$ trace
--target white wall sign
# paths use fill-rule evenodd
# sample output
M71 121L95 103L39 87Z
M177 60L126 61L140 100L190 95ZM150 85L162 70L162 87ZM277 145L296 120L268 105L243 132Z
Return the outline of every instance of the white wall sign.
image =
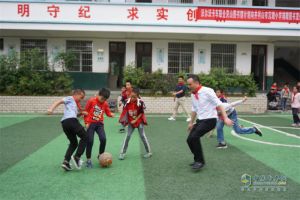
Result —
M203 64L205 64L206 50L204 49L199 49L198 52L198 63Z
M97 52L97 62L104 62L104 53L102 52Z
M157 63L164 63L164 49L162 48L157 48Z
M10 55L13 50L16 50L16 45L14 44L8 44L8 55Z
M53 45L52 48L52 59L54 60L60 50L60 46L58 45Z

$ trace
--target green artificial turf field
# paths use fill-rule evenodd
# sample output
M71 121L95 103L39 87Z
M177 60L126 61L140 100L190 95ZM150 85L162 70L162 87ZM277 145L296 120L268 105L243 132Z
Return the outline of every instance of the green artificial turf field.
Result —
M214 146L218 144L215 130L213 137L208 139L206 135L201 138L206 164L202 169L195 171L188 166L194 160L186 142L188 134L186 130L188 123L183 116L178 116L176 122L167 120L168 115L154 114L145 114L149 125L144 127L154 156L147 159L142 158L146 152L137 130L133 134L124 160L118 160L119 155L126 133L119 133L120 125L117 118L105 118L105 128L107 139L106 152L110 152L114 158L112 165L108 168L101 168L96 158L99 146L98 137L95 133L95 140L92 157L93 169L88 169L82 166L82 170L64 171L60 166L69 143L61 128L60 120L63 115L21 114L0 114L0 199L105 199L228 199L300 199L300 127L291 127L293 116L282 114L239 115L239 122L248 128L256 124L263 132L263 137L253 134L245 135L235 134L230 127L225 127L224 134L228 149L215 149ZM268 191L257 189L241 190L245 185L240 178L245 174L250 175L253 179L257 175L259 181L264 175L267 182L268 177L272 175L272 180L276 177L282 178L286 177L286 191L269 188ZM86 158L84 153L82 160Z

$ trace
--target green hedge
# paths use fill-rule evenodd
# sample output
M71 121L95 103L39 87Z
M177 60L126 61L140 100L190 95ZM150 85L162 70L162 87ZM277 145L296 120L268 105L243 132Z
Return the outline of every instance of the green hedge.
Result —
M132 62L128 66L123 67L124 80L123 78L124 85L127 80L132 81L133 87L137 87L141 89L149 89L150 95L154 95L159 91L161 91L163 95L167 95L169 92L174 91L179 76L183 76L185 83L188 76L183 70L179 75L169 74L163 74L162 71L164 71L160 68L156 71L150 74L145 72L143 68L136 68L135 62ZM225 94L232 94L236 92L238 88L241 89L242 96L246 94L249 96L255 96L258 89L258 87L253 78L253 74L247 76L241 75L238 71L229 74L226 68L222 69L216 68L212 68L208 75L202 72L198 74L200 81L203 86L209 87L215 90L218 88L222 88L225 92Z
M0 58L0 92L5 94L12 95L55 95L65 93L70 93L72 90L72 86L73 80L68 73L65 72L66 68L63 68L61 75L55 72L54 68L58 62L62 62L62 58L57 58L54 62L52 66L48 63L48 58L41 55L39 48L27 51L20 54L14 51L9 54L1 55ZM64 54L60 51L60 55ZM72 62L73 57L69 62Z

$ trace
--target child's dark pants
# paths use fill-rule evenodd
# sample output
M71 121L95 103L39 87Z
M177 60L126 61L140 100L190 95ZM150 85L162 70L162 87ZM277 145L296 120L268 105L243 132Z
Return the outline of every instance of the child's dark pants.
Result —
M89 137L88 143L86 149L86 153L87 159L89 159L91 158L91 154L94 141L94 136L95 130L97 134L98 134L100 142L99 153L100 154L104 153L106 144L106 135L104 129L103 123L101 122L97 123L91 123L87 131L87 133Z
M70 160L72 155L76 149L77 147L77 153L76 151L75 157L81 157L82 153L83 154L87 144L88 140L88 135L86 131L76 118L68 118L61 122L63 130L70 142L70 144L65 155L65 160L68 161ZM77 136L81 139L78 146Z
M295 124L300 123L300 120L298 114L298 108L292 108L293 117L294 121Z

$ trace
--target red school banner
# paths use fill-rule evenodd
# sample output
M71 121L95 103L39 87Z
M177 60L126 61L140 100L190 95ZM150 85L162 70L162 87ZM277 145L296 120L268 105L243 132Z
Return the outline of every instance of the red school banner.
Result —
M240 8L227 8L205 7L198 7L197 14L197 20L206 20L227 21L225 20L234 21L258 21L262 23L278 22L299 23L300 21L300 10L286 10L262 9Z

